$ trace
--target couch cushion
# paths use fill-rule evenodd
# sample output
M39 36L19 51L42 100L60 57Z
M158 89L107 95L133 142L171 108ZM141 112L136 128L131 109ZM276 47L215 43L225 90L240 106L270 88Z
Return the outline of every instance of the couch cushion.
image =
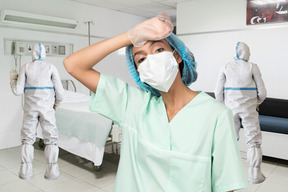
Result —
M273 132L277 133L288 134L288 118L275 117L271 116L259 115L260 125L261 131Z
M288 100L272 98L266 98L260 106L259 109L259 113L260 115L264 115L278 117L288 118Z

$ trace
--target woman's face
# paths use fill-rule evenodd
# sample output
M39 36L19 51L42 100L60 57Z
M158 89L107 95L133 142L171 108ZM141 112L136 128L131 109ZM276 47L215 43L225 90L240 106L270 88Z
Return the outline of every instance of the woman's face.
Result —
M147 55L155 54L160 53L164 51L167 51L172 52L173 50L169 43L164 39L157 41L149 41L146 43L145 43L143 47L133 47L132 50L133 58L137 68L138 68L141 63L146 60ZM178 53L177 54L180 56ZM176 59L177 61L177 58ZM182 62L182 59L181 60Z

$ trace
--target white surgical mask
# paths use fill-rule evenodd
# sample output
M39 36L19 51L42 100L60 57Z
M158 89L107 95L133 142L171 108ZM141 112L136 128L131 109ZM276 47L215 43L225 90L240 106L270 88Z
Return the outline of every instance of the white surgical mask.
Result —
M174 57L172 52L162 52L160 53L151 55L147 55L146 59L140 64L138 68L138 72L140 73L140 80L148 84L152 87L160 91L164 92L168 92L174 81L178 72L178 64L175 58Z

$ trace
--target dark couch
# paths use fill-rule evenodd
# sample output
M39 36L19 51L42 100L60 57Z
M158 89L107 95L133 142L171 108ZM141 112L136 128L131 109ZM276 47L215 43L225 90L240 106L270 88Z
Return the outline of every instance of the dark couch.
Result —
M272 98L266 98L259 108L259 113L260 127L262 131L273 132L275 133L288 134L288 100Z
M259 115L260 127L262 131L278 133L283 134L288 134L288 100L273 98L266 98L259 108ZM206 93L215 98L214 93L210 92Z

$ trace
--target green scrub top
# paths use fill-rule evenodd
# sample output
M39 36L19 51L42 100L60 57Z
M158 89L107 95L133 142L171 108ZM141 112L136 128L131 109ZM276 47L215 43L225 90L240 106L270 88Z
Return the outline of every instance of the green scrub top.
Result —
M223 105L202 91L183 108L177 114L169 123L165 107L162 97L156 97L138 88L131 86L124 82L116 78L101 74L96 94L93 94L90 101L90 110L98 113L112 120L122 128L121 156L117 173L114 191L117 192L223 192L247 187L246 177L236 140L236 135L231 111Z

